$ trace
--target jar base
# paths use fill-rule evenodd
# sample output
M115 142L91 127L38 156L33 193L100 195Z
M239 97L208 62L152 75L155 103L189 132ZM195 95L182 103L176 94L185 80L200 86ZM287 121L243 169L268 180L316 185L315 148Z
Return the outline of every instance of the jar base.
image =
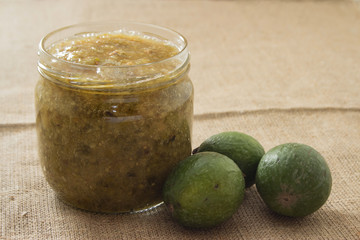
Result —
M77 210L79 210L92 213L109 214L133 214L142 213L153 210L154 209L160 206L164 203L163 201L153 204L146 206L142 208L128 210L112 211L108 211L94 210L81 207L75 205L71 203L70 203L60 196L56 195L56 198L61 202L68 206Z
M129 212L123 212L126 213L130 213L130 214L134 213L134 214L138 213L142 213L147 212L153 210L158 207L164 204L164 202L159 202L161 203L158 203L149 207L142 209Z

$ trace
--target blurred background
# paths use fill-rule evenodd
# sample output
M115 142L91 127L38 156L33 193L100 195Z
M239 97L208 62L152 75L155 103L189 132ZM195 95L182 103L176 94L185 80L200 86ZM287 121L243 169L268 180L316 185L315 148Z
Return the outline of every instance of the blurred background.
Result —
M37 53L39 40L50 32L58 28L73 24L92 21L135 21L160 25L179 31L189 40L192 68L190 74L196 88L195 103L195 115L210 112L223 112L225 104L227 111L243 111L274 108L311 107L357 107L358 101L354 101L358 95L360 73L358 63L360 59L359 36L359 10L357 3L350 1L218 1L194 0L181 1L171 0L139 0L135 1L111 0L94 1L84 0L73 1L69 0L52 1L32 0L0 0L0 31L2 35L0 42L0 49L2 53L0 79L1 88L6 89L0 97L0 102L11 102L11 107L5 103L3 110L6 114L0 115L0 123L34 122L33 87L37 79Z

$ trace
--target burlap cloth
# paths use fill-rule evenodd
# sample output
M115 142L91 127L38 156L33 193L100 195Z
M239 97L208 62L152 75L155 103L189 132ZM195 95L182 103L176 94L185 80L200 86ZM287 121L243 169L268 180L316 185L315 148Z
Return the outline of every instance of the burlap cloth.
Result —
M0 64L0 184L1 222L0 239L360 239L360 34L360 18L359 7L356 3L339 1L173 1L119 1L115 0L79 1L0 0ZM173 222L164 207L140 214L112 215L94 214L74 209L58 201L44 179L39 165L34 121L33 90L38 75L36 71L37 45L41 37L58 27L79 22L102 20L131 20L159 24L178 30L188 38L192 55L191 75L195 88L194 147L212 134L227 130L235 130L247 133L258 139L267 150L278 144L288 142L299 142L311 145L319 151L327 160L333 176L333 186L331 195L327 202L319 211L305 218L287 218L271 213L260 199L255 187L247 190L245 200L236 214L227 222L213 229L201 230L186 229Z

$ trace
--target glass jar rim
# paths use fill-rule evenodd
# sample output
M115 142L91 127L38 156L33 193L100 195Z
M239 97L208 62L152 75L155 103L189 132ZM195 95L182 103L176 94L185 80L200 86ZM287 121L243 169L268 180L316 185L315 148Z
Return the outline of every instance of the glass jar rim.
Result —
M181 75L188 70L189 60L188 42L184 36L178 32L171 29L156 25L144 23L124 21L123 22L107 21L102 22L90 22L71 25L60 28L49 33L40 40L38 56L39 54L38 69L41 75L53 81L55 76L57 82L75 87L84 88L91 90L102 90L119 91L122 87L131 88L140 88L142 83L146 82L148 86L155 87L157 85L163 85L176 80L177 76ZM165 59L148 63L118 66L96 65L92 65L77 63L58 58L48 51L48 47L57 42L78 36L84 36L87 34L94 34L111 33L116 32L134 35L154 37L168 42L174 45L178 50L176 54ZM173 69L164 75L155 72L133 77L134 73L140 69L152 69L156 66L160 66L171 62ZM87 71L95 73L92 77L87 77L85 82L79 73ZM102 78L96 74L101 72L113 73L106 75L108 77ZM173 77L168 78L164 77L168 75ZM55 42L54 38L58 38Z
M137 22L124 21L120 22L108 21L101 22L90 22L84 23L74 24L59 28L47 34L40 40L39 47L39 51L38 55L44 54L51 58L55 58L57 60L65 63L77 65L80 67L99 68L97 67L106 68L130 68L149 65L160 63L175 58L179 55L186 51L188 47L188 43L186 38L180 33L172 29L153 24ZM85 26L106 25L110 24L132 24L150 27L159 29L171 32L178 35L184 42L184 46L180 49L178 53L168 58L158 61L148 63L131 65L121 66L116 66L94 65L77 63L58 58L52 54L48 52L45 46L45 42L49 39L50 36L57 33L71 28Z

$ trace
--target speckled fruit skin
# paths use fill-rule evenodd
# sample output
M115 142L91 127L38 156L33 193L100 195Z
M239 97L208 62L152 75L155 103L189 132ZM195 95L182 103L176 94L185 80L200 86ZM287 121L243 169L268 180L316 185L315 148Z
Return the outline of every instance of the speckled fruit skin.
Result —
M256 177L256 187L261 197L268 207L275 212L282 215L294 217L299 217L308 215L316 211L325 203L329 196L331 191L332 181L331 173L327 164L323 157L316 150L309 146L303 144L293 143L286 143L273 148L266 153L262 158L258 166Z
M202 228L215 226L229 219L238 209L244 198L245 182L241 171L235 163L227 157L221 154L213 152L204 152L190 156L179 163L168 177L163 188L163 196L165 204L174 219L182 225L187 227Z
M200 148L194 150L194 152L201 152L208 151L217 152L227 156L235 162L243 172L245 179L245 184L246 188L252 186L255 182L255 177L257 169L258 164L260 160L265 153L264 149L258 141L252 137L246 134L234 131L230 132L223 132L212 136L205 140L199 147Z

